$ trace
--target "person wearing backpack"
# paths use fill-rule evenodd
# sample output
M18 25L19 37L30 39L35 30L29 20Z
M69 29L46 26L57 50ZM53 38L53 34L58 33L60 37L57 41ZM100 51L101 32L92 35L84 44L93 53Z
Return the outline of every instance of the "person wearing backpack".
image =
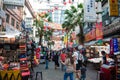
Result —
M64 63L61 59L61 63L66 66L66 70L64 74L64 79L62 80L67 80L68 77L70 77L70 80L74 80L73 73L76 72L76 67L74 59L72 56L72 55L69 51L66 55L66 59Z

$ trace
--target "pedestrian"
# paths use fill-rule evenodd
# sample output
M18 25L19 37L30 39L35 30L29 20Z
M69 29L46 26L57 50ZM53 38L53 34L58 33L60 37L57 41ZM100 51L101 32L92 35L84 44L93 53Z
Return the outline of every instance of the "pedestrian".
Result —
M82 65L81 72L81 76L80 80L85 80L86 78L86 73L87 69L86 68L86 64L83 63Z
M73 56L75 61L76 67L76 80L79 80L80 78L80 71L79 73L81 66L82 68L82 63L84 60L83 56L81 52L79 52L77 48L75 48L73 49L73 53L72 58Z
M68 77L70 77L70 80L74 80L73 73L76 72L76 65L73 57L72 56L71 52L68 52L66 56L66 58L65 62L62 62L62 59L61 62L61 63L65 65L66 66L66 70L64 74L64 80L67 80Z
M51 51L47 51L46 53L45 60L45 65L46 63L45 69L48 69L49 61L51 57L50 52Z
M60 57L60 61L65 62L66 56L65 51L61 51ZM64 71L65 71L65 64L64 66L61 62L61 70Z
M59 59L59 56L57 51L55 51L53 58L53 60L55 64L55 68L56 70L58 66L59 68L59 61L58 63Z
M106 52L105 51L101 51L102 57L102 63L105 64L107 63Z

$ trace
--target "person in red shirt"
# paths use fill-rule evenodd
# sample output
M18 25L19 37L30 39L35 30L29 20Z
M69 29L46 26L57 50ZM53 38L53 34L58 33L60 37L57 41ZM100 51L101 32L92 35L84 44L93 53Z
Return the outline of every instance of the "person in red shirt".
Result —
M65 51L61 51L60 58L60 59L63 63L64 61L65 63L66 57ZM64 66L61 62L61 70L64 71L65 71L65 64Z

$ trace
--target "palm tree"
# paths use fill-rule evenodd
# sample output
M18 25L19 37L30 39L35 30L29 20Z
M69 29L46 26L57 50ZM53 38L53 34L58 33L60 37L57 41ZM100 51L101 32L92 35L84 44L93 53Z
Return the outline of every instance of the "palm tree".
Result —
M79 26L80 32L80 33L76 35L80 38L79 39L80 44L84 44L84 39L83 26L83 5L81 2L77 7L77 9L75 6L71 6L70 9L71 10L66 10L65 13L66 15L64 23L62 25L63 28L66 28L64 29L69 31L68 32L72 30L73 29L74 30L76 26Z
M42 39L44 35L45 37L45 34L49 31L45 31L44 28L44 21L47 20L48 22L52 22L51 17L50 18L49 14L45 13L47 14L42 15L38 15L38 19L37 17L35 21L34 19L34 24L32 25L36 26L37 30L37 35L39 38L39 45L43 44L42 43Z

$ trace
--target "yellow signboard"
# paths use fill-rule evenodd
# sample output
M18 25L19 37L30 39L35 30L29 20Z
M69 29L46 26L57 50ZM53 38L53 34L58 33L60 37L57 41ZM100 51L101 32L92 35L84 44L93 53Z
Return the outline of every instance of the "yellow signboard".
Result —
M119 16L118 4L118 0L109 0L109 15L112 16Z

